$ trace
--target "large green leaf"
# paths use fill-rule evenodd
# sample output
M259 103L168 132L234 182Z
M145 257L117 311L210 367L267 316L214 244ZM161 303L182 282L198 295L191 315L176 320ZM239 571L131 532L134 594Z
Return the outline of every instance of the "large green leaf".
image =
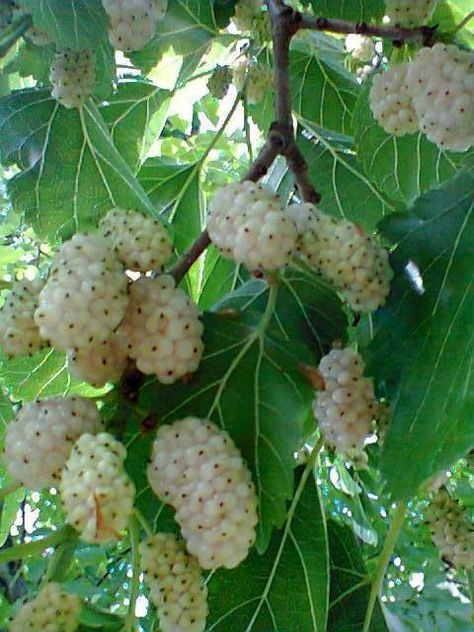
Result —
M99 111L90 100L81 111L65 109L50 97L46 90L29 89L13 93L0 101L0 157L4 164L17 164L21 171L9 181L9 192L15 209L23 213L26 219L40 236L66 237L77 231L93 228L102 215L111 207L135 208L155 215L155 209L134 176L130 168L115 147ZM132 124L129 129L129 142L140 136L142 130L135 131Z
M350 133L352 128L352 116L355 105L359 87L353 76L345 70L343 65L332 52L324 52L312 45L303 42L298 45L298 50L292 50L290 58L291 85L293 109L301 116L318 126L344 133Z
M367 22L372 20L379 21L384 16L385 10L385 5L383 0L352 0L349 2L346 0L309 0L315 14L333 18L341 18L358 22L365 21Z
M136 171L151 145L160 135L166 120L169 101L169 92L158 88L149 82L134 79L120 82L114 95L105 103L101 106L100 111L108 127L116 148L132 169Z
M142 390L140 404L143 409L153 414L164 424L189 415L210 418L229 431L253 471L259 503L258 549L262 552L268 544L273 526L280 527L284 521L286 502L293 490L294 452L300 447L305 436L305 425L313 393L298 370L298 361L310 361L311 357L296 345L266 334L261 322L262 316L256 311L253 325L216 315L206 314L204 318L205 330L205 354L195 378L190 383L161 386L151 379Z
M201 231L202 221L200 184L200 163L184 165L154 157L145 161L138 175L138 179L149 197L155 205L174 227L175 233L174 245L177 253L182 253L194 240Z
M441 150L420 133L397 137L387 134L374 120L367 99L369 85L359 99L354 116L355 139L357 148L357 154L364 167L366 173L379 189L395 200L410 204L421 194L453 176L468 158L466 154L452 153Z
M363 627L365 615L370 589L370 578L367 574L362 555L355 537L349 528L330 520L327 524L331 563L331 586L329 616L327 632L360 632ZM376 605L369 632L386 632L387 628L380 608Z
M272 630L283 632L323 632L326 628L329 583L326 527L311 468L307 467L299 480L293 501L287 513L283 530L273 534L268 550L261 557L254 552L235 570L214 572L208 582L210 613L207 620L208 632L226 632L230 630L265 632Z
M383 194L377 189L364 172L361 165L356 156L353 141L351 137L327 134L324 130L305 120L301 120L307 132L298 135L298 144L306 159L314 185L322 197L318 207L325 212L336 217L350 219L366 230L374 231L379 221L385 216L396 210L394 204Z
M162 57L164 53L172 49L175 54L182 56L182 65L180 73L180 79L184 79L190 75L199 63L218 31L212 2L202 2L202 0L172 0L168 5L168 10L165 19L159 23L155 37L142 51L136 52L131 55L133 63L148 73Z
M397 245L393 258L395 276L387 305L375 317L375 339L371 347L372 370L387 389L393 411L393 419L384 443L381 465L395 498L410 498L423 481L463 456L474 444L472 413L474 409L474 387L472 365L474 342L472 319L474 311L473 271L474 267L473 245L474 241L474 174L464 171L447 183L419 199L408 214L390 216L382 225L382 232Z
M111 82L115 75L114 52L108 40L107 19L101 0L27 0L22 0L22 6L31 14L36 27L50 34L59 49L70 48L74 50L91 49L95 51L98 74L98 84L95 94L104 98L111 90Z
M344 338L347 321L341 302L336 293L317 276L292 270L288 272L282 280L272 320L272 324L277 332L287 341L295 341L308 347L314 354L314 362L318 361L322 354L328 351L335 340ZM249 310L263 311L268 298L268 284L262 280L253 280L241 286L214 306L216 311L228 309L237 310L244 313Z

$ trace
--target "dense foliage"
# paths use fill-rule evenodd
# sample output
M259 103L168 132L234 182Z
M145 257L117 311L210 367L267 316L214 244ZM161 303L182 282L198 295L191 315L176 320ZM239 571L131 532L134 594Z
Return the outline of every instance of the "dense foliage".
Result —
M467 630L472 623L473 573L473 376L474 110L474 21L469 0L410 3L378 0L280 2L276 0L0 0L0 435L3 457L0 467L0 630L25 629L37 600L36 630L55 617L44 605L63 604L64 630L181 630L305 632Z

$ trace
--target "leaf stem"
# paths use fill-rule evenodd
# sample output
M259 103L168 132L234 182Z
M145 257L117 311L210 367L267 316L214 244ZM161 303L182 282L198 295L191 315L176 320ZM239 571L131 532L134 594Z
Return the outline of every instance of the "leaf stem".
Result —
M136 622L136 617L135 613L137 600L139 594L140 584L140 555L139 551L140 537L140 531L137 513L135 513L130 519L128 527L131 545L132 577L130 593L130 598L128 612L126 616L123 628L124 632L130 632L134 630Z
M7 496L21 488L21 484L17 482L15 482L2 488L0 488L0 501L4 500Z
M473 10L466 16L465 16L455 28L453 32L453 34L457 33L458 32L468 24L474 17L474 10Z
M384 576L399 535L404 522L407 508L407 503L405 501L399 503L395 513L381 553L379 557L378 564L372 579L371 589L364 622L363 632L369 632L374 609L378 597L380 592Z
M155 533L149 522L142 513L142 512L135 508L133 513L134 513L135 518L136 518L147 535L147 536L151 536Z
M14 545L0 552L0 565L16 560L22 559L29 556L38 554L48 548L54 547L77 536L75 530L69 526L65 526L60 529L41 539L25 543Z

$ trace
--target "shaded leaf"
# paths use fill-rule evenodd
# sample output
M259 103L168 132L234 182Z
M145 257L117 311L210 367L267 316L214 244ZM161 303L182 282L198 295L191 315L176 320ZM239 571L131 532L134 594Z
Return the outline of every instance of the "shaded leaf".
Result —
M178 164L156 157L146 160L138 175L138 180L151 200L165 218L173 225L175 232L175 239L174 244L177 254L182 253L194 240L201 231L201 222L200 163L189 165Z
M355 138L357 149L357 154L364 167L365 172L381 191L385 192L390 198L409 204L426 191L436 186L456 173L469 158L466 154L452 153L441 150L420 133L397 137L388 134L375 122L368 104L368 91L369 85L359 99L354 115Z
M383 448L381 467L396 498L404 499L414 495L422 482L464 455L474 443L472 420L474 397L472 363L474 344L472 317L474 310L473 276L474 262L472 246L474 242L473 202L474 198L474 174L465 171L439 188L421 197L407 214L390 216L382 225L382 233L398 244L393 257L395 275L387 305L375 315L375 338L370 348L373 372L389 394L393 417Z
M254 552L236 569L229 571L218 571L213 573L208 583L210 610L207 622L207 632L226 632L231 629L258 632L273 630L299 632L323 632L326 628L328 589L328 554L325 522L311 469L309 466L303 473L297 485L294 498L285 520L284 528L273 535L265 555L259 556Z
M385 5L383 0L352 0L348 2L345 0L310 0L310 3L316 15L324 15L325 17L338 18L360 22L360 21L381 20L385 13Z
M90 100L81 111L67 110L50 98L46 90L29 89L13 93L0 101L0 156L4 164L17 164L21 171L10 180L8 187L14 208L25 215L26 221L30 222L38 235L56 238L59 234L64 238L79 230L85 231L96 226L98 220L111 207L135 208L154 215L154 208L128 166L115 147L99 111ZM129 143L133 137L133 128L130 127Z
M259 502L258 550L263 551L267 547L273 526L281 526L285 517L285 504L293 490L294 452L300 447L305 436L305 424L313 393L297 369L298 361L311 361L294 343L287 343L264 332L261 322L262 316L255 312L254 325L247 324L211 314L205 314L205 354L194 380L186 384L179 383L171 386L161 386L151 379L142 390L140 404L143 410L152 412L161 422L166 423L191 415L212 419L230 433L252 470Z
M367 574L362 555L354 536L349 528L330 520L327 525L331 563L331 588L328 627L328 632L360 632L363 627L366 609L370 590L370 579ZM370 628L370 632L387 632L387 627L382 613L377 603Z

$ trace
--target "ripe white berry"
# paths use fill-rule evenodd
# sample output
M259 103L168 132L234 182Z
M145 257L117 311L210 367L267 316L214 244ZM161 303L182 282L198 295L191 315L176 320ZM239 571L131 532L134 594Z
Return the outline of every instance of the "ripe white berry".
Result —
M161 383L170 384L187 374L197 371L203 352L203 344L201 338L203 331L203 326L199 319L199 312L197 307L183 290L176 288L174 279L168 275L162 275L157 278L141 278L130 286L130 304L117 333L129 357L135 360L138 368L144 374L154 374Z
M70 350L67 355L68 363L68 370L70 375L78 379L89 383L96 387L100 387L109 382L115 382L119 380L127 364L127 357L125 351L114 334L110 339L84 349L78 349Z
M371 38L363 35L353 34L349 34L345 39L345 48L351 55L355 59L362 61L369 61L375 56L375 46Z
M245 181L224 186L219 189L210 203L207 228L212 241L224 256L244 265L251 271L262 269L275 270L289 263L296 244L297 232L293 220L285 214L279 197L265 185Z
M387 251L377 245L371 237L366 235L354 223L344 220L336 220L326 215L310 204L287 206L287 212L295 221L300 235L297 246L297 250L303 259L336 287L343 295L353 310L371 312L384 304L390 289L390 284L393 274L389 264Z
M168 0L101 0L109 21L109 40L114 49L124 51L134 51L143 49L154 36L159 20L164 18L167 8Z
M58 101L65 107L69 109L74 108L79 108L92 94L96 81L96 77L95 56L93 52L88 50L76 51L69 49L57 50L50 74L50 80L53 86L51 93L52 97Z
M123 317L128 302L127 289L127 279L123 271L123 267L109 247L106 239L98 235L90 235L76 234L73 238L62 245L53 260L48 281L39 296L39 306L35 313L35 319L42 337L50 340L55 347L65 351L72 349L84 349L109 339Z
M34 25L28 29L25 35L34 45L39 46L43 46L51 44L54 40L48 32L37 29Z
M39 294L45 283L39 279L32 281L23 279L14 283L11 290L6 297L0 312L0 341L3 351L9 356L19 356L30 355L48 344L42 338L34 318L35 311L38 306Z
M32 490L36 490L57 485L63 468L68 458L73 444L84 432L96 433L103 429L96 406L92 401L79 397L70 398L46 399L25 404L7 428L5 437L3 461L10 475L24 486Z
M208 81L207 86L211 96L219 100L225 97L232 81L232 72L228 66L218 66L212 74Z
M413 27L426 24L430 18L437 4L438 0L385 0L386 14L390 19L390 23L394 25L399 25L405 27Z
M9 632L43 631L48 632L74 632L79 626L78 616L81 609L81 602L80 598L65 591L59 583L49 582L40 590L34 599L24 603L8 627Z
M107 432L94 435L87 433L82 435L75 444L62 474L60 492L67 522L80 532L80 539L92 543L102 543L119 539L121 531L125 529L133 508L135 488L124 468L124 461L126 457L126 451L123 445Z
M399 136L416 132L419 128L419 120L414 108L410 92L406 86L406 80L408 68L408 64L404 63L396 66L392 66L388 71L375 75L369 95L369 104L374 118L387 133Z
M140 544L141 567L144 574L144 581L150 591L150 599L157 608L161 632L204 632L206 618L208 613L207 596L207 589L197 559L187 553L183 543L171 534L160 533L152 536Z
M235 6L235 13L232 19L237 29L241 32L247 32L252 30L253 23L254 19L261 11L262 4L261 0L239 0Z
M432 142L439 147L453 151L464 151L474 144L474 52L461 50L457 46L438 43L432 48L422 48L409 66L406 78L407 88L412 98L413 105L420 122L420 128Z
M431 531L431 535L433 542L438 549L442 558L458 569L464 568L468 571L474 569L474 534L467 519L466 512L457 500L451 498L445 489L440 489L435 495L426 512L426 518Z
M357 455L363 450L365 440L371 433L376 406L374 393L373 380L363 375L365 365L360 355L352 349L348 347L343 349L333 349L321 359L318 369L324 381L325 387L324 391L318 391L313 406L313 412L327 443L335 448L338 453L350 457Z
M170 238L164 226L159 221L133 210L125 210L114 208L101 220L100 225L102 232L111 243L118 257L127 269L145 272L160 270L172 255L172 246Z
M157 496L176 509L176 517L189 552L197 557L202 568L211 569L221 567L234 568L245 558L255 539L255 526L257 522L257 499L250 472L230 436L208 420L190 417L159 428L153 447L152 458L147 470L150 486Z

